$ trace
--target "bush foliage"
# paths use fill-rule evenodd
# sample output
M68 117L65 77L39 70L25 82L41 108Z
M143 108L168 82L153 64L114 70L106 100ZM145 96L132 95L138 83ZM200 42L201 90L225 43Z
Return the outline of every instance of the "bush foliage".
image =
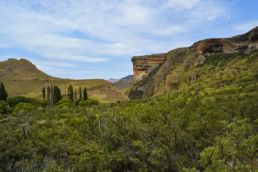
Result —
M74 106L68 98L64 98L58 103L57 108L49 109L36 109L26 103L19 103L12 114L8 118L0 119L0 171L132 171L182 171L186 172L209 171L257 171L258 123L258 85L254 82L245 85L239 84L230 85L216 89L201 89L197 88L181 91L176 91L166 95L153 98L125 102L109 105L96 103L90 100L82 101L79 106ZM21 110L23 111L23 115L15 115Z

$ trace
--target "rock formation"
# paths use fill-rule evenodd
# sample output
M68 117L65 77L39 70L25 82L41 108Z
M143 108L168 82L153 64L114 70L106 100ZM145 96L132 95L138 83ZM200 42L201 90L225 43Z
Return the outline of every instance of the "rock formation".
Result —
M258 44L258 27L257 27L245 34L229 38L225 38L211 39L203 40L196 43L191 47L197 54L201 54L218 53L231 53L243 51L247 51L245 52L256 50L258 49L257 42Z
M140 80L144 78L146 76L152 71L165 61L166 57L166 54L152 54L154 55L140 56L136 56L132 58L133 67L134 75L134 79L136 80Z
M194 43L191 47L181 48L169 51L168 53L162 54L133 57L132 60L133 63L134 77L137 82L133 86L128 96L132 99L146 97L161 94L168 92L172 89L178 89L182 85L186 84L190 85L206 72L202 67L207 63L211 63L211 61L220 61L223 65L227 59L249 56L250 55L256 56L258 48L258 26L250 31L244 34L228 38L223 38L207 39ZM211 83L211 87L217 84L214 80L213 85ZM212 67L215 68L220 65L217 64ZM211 67L210 73L214 72ZM248 63L248 61L244 61L243 64ZM256 70L254 67L249 70ZM256 64L248 64L251 66ZM215 76L211 74L211 78ZM208 68L212 65L206 66ZM250 67L246 67L248 70Z

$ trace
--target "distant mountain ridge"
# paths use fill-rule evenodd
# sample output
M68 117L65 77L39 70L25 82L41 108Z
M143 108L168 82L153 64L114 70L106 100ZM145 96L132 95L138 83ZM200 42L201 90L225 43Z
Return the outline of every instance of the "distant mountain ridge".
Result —
M120 89L124 89L129 87L130 86L134 83L134 76L133 75L129 75L121 79L114 83L115 86Z
M165 60L150 71L144 73L145 75L141 80L135 83L130 92L129 97L132 99L147 97L163 94L172 90L185 89L189 89L192 87L205 87L210 88L218 86L224 86L231 83L245 82L247 80L257 82L258 74L258 27L255 28L244 34L228 38L207 39L194 43L191 47L185 48L180 48L170 51L167 53L163 54ZM133 63L138 65L136 69L141 69L139 65L145 66L145 61L148 62L148 58L146 60L140 63ZM141 57L134 57L133 61L141 60ZM144 56L144 58L148 57L150 58L153 56ZM234 74L238 72L238 75Z
M88 90L91 97L98 99L101 101L110 102L114 102L120 100L125 100L126 96L117 89L117 88L107 81L103 79L76 80L68 79L64 79L53 77L41 71L32 63L28 60L24 59L19 59L11 58L7 60L0 62L0 80L4 81L8 92L10 96L24 96L41 98L41 91L43 86L56 85L60 87L63 94L65 95L68 87L70 84L73 85L75 90L78 91L79 87L86 87Z
M120 80L121 79L111 78L106 81L109 81L110 83L114 83Z

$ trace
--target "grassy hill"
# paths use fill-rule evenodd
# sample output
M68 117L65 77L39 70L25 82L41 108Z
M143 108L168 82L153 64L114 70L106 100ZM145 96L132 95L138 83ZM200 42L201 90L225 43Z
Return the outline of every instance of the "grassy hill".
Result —
M70 84L73 85L74 89L79 89L79 87L86 87L88 90L90 96L104 102L114 102L120 100L124 100L127 98L121 92L117 90L117 88L110 83L105 80L101 79L79 80L64 79L52 77L37 69L38 68L29 61L25 59L19 59L21 60L13 59L7 59L9 60L0 62L0 80L4 81L8 92L10 96L25 96L37 98L41 98L41 91L43 86L56 85L60 87L63 94L66 94L67 89Z

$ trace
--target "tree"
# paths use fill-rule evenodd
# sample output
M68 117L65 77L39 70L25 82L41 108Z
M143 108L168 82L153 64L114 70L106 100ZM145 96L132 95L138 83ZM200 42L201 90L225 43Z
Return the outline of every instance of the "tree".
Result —
M6 101L8 97L8 94L2 81L1 80L0 89L0 100L2 100Z
M88 95L87 90L85 87L83 91L83 96L84 100L87 100L88 99Z
M0 114L4 114L7 113L8 109L8 105L6 101L1 100L0 103Z
M51 90L50 87L47 87L47 98L49 108L50 106L51 99L50 101L51 98L50 95L51 94L50 91Z
M73 103L74 99L74 94L72 85L71 84L68 88L68 96L69 98Z
M82 90L80 86L79 91L79 99L82 100Z
M62 97L61 95L61 91L59 87L55 86L53 88L53 105L60 101Z
M75 90L74 96L74 100L77 101L77 92Z
M46 90L44 86L42 89L42 95L44 101L46 97Z
M50 88L50 106L53 107L54 103L54 89L52 85Z

